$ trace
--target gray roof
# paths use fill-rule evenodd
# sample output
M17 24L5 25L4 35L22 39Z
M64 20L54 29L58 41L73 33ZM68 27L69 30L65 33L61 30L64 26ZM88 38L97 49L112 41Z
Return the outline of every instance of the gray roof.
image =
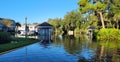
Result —
M40 24L37 26L54 26L50 24L46 22Z
M52 29L53 27L54 26L46 22L39 24L36 26L40 28L38 29Z

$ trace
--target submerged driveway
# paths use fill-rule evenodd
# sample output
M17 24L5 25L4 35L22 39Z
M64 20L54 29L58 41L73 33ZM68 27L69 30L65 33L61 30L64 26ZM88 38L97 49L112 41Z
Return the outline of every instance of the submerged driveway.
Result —
M43 44L45 45L38 43L37 43L23 47L19 49L17 49L11 52L4 54L0 55L0 62L77 62L78 61L78 57L76 56L71 55L65 51L63 46L61 45L62 46L57 46L53 44Z

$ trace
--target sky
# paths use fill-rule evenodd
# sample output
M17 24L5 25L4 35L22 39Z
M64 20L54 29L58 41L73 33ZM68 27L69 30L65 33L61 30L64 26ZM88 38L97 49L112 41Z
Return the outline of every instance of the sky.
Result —
M6 18L14 20L17 22L21 22L19 23L24 24L25 22L25 17L27 17L27 22L31 24L34 23L40 23L45 22L50 18L57 18L55 17L59 18L63 18L65 14L66 16L67 12L69 12L73 10L77 10L78 8L77 2L80 0L0 0L0 18Z

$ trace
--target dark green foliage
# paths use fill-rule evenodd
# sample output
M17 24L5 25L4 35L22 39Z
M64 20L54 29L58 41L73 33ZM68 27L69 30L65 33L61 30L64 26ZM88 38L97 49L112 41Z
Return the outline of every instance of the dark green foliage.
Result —
M93 18L90 20L91 19L87 17L88 21L90 22L90 21L94 21L96 25L96 21L97 23L98 28L102 29L100 28L104 27L102 28L115 28L120 29L120 14L119 16L120 12L120 3L119 5L120 0L79 0L78 5L79 5L79 9L80 13L87 15L91 15L89 16ZM98 20L93 20L95 19L96 16ZM94 22L90 23L92 24ZM95 17L93 17L94 15Z
M120 40L120 30L116 29L100 29L100 30L97 34L97 39L100 40Z
M58 32L63 32L63 34L68 34L66 33L70 30L75 30L77 27L78 29L82 28L81 25L84 21L85 23L84 18L78 11L71 11L69 12L65 15L63 19L59 18L49 19L48 22L49 23L55 27L55 30L53 31Z
M94 30L93 33L93 40L96 40L97 39L97 35L99 31L100 30Z
M0 32L0 43L7 43L11 41L10 34L11 33L5 32Z

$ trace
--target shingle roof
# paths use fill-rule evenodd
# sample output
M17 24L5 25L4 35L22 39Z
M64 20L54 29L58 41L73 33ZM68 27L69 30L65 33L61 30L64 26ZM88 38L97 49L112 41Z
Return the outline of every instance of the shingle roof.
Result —
M37 25L39 26L52 26L52 25L46 22L39 24Z

